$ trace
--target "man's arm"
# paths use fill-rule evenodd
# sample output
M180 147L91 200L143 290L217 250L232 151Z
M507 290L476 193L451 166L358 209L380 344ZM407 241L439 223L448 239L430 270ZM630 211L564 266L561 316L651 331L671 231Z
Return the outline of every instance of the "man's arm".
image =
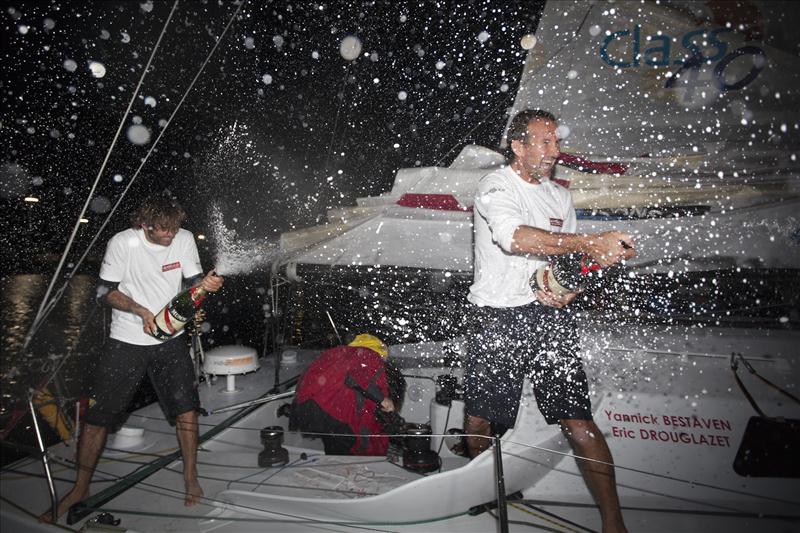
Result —
M153 335L156 331L156 326L153 313L152 312L123 293L116 288L116 283L105 295L100 298L113 308L121 311L134 313L142 319L144 325L143 328L145 333Z
M571 253L585 253L594 259L600 266L605 267L615 264L621 260L630 258L635 255L632 237L626 232L612 231L590 234L557 233L521 224L514 232L510 250L515 253L527 253L537 255L559 255Z

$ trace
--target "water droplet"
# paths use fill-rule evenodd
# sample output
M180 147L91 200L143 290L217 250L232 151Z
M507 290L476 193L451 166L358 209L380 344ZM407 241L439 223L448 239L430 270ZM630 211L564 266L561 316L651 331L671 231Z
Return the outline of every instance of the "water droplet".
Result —
M359 55L362 48L362 44L359 38L350 34L342 40L340 44L340 55L346 60L351 61L356 59Z
M105 66L101 63L96 61L88 61L88 67L91 72L93 77L98 78L103 78L106 74L106 70Z
M521 47L526 50L529 50L535 47L538 41L535 35L531 34L526 34L521 38L520 43Z
M126 136L131 143L138 145L142 145L146 144L150 141L151 135L150 130L146 127L140 124L134 124L129 127L126 133Z
M105 213L109 211L111 207L111 203L109 199L104 196L96 196L90 203L90 209L94 212L100 214Z

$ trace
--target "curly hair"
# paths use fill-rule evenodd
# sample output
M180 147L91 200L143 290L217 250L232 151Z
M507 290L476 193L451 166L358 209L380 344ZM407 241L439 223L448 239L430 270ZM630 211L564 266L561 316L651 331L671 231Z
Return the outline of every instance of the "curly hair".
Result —
M166 229L177 230L186 218L186 213L180 205L175 199L163 194L149 196L138 209L133 214L131 218L131 223L133 228L138 228L144 225L153 228L157 226Z

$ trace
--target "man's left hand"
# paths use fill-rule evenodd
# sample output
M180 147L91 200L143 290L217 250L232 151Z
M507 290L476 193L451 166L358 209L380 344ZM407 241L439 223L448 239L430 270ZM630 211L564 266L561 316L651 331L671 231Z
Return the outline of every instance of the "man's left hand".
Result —
M536 296L540 303L555 308L562 308L572 302L577 297L578 293L572 292L559 296L550 291L540 290L536 291Z
M216 275L216 273L212 270L201 280L200 286L207 292L212 293L217 291L223 286L224 278Z

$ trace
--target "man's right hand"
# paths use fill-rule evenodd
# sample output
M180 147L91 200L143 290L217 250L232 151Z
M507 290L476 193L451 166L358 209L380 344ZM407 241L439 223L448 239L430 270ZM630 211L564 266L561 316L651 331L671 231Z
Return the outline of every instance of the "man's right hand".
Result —
M143 329L144 332L149 335L154 335L157 331L154 314L144 307L140 306L140 308L135 311L138 316L140 316L144 324Z
M615 264L624 259L630 259L636 255L632 236L628 233L617 231L609 231L587 235L586 253L602 267L607 267Z

